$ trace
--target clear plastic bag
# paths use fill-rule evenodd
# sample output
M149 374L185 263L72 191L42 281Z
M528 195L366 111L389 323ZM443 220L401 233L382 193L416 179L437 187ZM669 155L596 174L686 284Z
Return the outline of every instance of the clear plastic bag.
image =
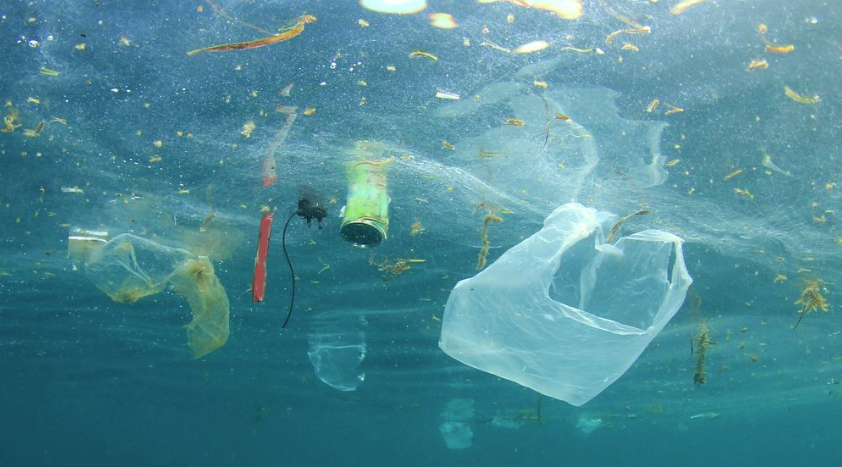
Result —
M543 229L512 248L481 273L458 283L449 297L444 315L440 346L450 356L470 366L515 382L544 394L578 406L587 402L619 378L633 363L682 305L692 280L685 266L679 237L662 231L648 230L621 238L614 244L605 244L605 234L616 216L572 203L559 207L546 219Z
M229 315L230 305L225 291L215 273L213 266L207 258L182 249L164 246L150 240L128 234L120 234L103 245L96 244L95 248L74 249L79 256L74 260L85 261L85 274L96 286L116 302L133 303L144 297L162 292L168 283L172 285L175 291L186 299L190 305L193 319L186 327L189 346L195 358L199 358L222 347L227 342L229 335Z

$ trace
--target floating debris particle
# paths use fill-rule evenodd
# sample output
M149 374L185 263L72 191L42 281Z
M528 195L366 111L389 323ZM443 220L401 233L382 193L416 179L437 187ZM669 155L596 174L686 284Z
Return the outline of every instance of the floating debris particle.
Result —
M429 16L431 26L441 29L454 29L458 27L457 23L452 15L448 13L434 13Z
M292 39L302 33L306 24L317 21L316 17L311 15L303 15L295 20L295 25L285 30L279 34L256 40L221 45L202 48L189 51L186 55L193 55L202 52L218 52L258 48Z
M418 50L411 52L409 55L410 58L427 58L435 62L439 61L438 60L438 57L432 54L423 51Z
M538 9L553 12L558 18L570 20L574 20L583 16L583 9L582 0L477 0L478 3L484 4L505 1L521 7Z
M56 77L60 75L61 74L57 71L43 67L39 70L39 71L41 75Z
M697 359L693 379L695 384L705 385L707 373L706 370L706 354L711 342L708 330L706 324L702 324L696 341L695 352ZM691 340L691 349L693 348Z
M421 234L426 230L419 219L416 218L414 223L411 226L411 230L410 235L415 236Z
M488 232L489 224L493 222L498 223L504 220L498 216L493 212L488 212L483 220L483 225L481 231L481 240L482 246L478 257L477 270L483 270L487 263L487 257L490 247L490 243L488 237Z
M740 196L744 196L750 200L750 201L754 201L754 195L748 190L747 189L735 188L734 190L735 194L739 195Z
M681 14L689 8L700 3L707 1L708 0L684 0L674 6L670 9L670 13L677 16Z
M665 115L671 115L669 114L679 113L684 111L684 109L674 106L668 103L664 102L665 103L663 104L671 109L666 112L665 111Z
M63 186L61 187L61 191L62 193L75 194L84 194L84 190L80 188L77 186Z
M522 45L512 50L512 53L521 54L533 53L539 51L544 50L550 46L549 42L542 40L537 40Z
M825 312L829 312L829 305L819 289L819 285L824 283L818 279L805 280L805 287L802 291L799 300L794 303L802 306L798 312L800 315L798 320L793 329L797 328L804 316L818 310Z
M449 91L438 89L435 95L436 98L450 100L458 100L460 99L460 95Z
M766 167L773 171L788 177L792 176L791 172L782 169L772 162L771 157L767 154L765 154L761 163L764 167Z
M489 47L493 49L507 53L511 53L512 51L499 45L492 42L486 41L484 41L479 45Z
M819 96L815 94L811 97L807 97L799 94L787 86L784 87L786 96L795 101L800 103L807 104L815 104L821 101Z
M254 129L255 129L255 123L252 121L247 121L243 126L243 128L241 132L241 135L245 136L246 138L250 138Z
M579 53L590 53L594 51L594 48L579 48L568 46L564 47L563 47L559 50L564 51L571 51Z
M606 46L610 45L618 35L623 34L647 34L651 33L651 27L645 26L641 28L631 29L618 30L611 33L606 37L605 42Z
M733 172L727 175L722 179L725 181L727 181L743 173L743 169L738 169Z
M361 0L360 4L363 8L380 13L395 14L414 14L423 11L427 6L427 0Z
M766 45L765 51L770 53L785 54L789 53L794 51L795 49L794 45L789 44L789 45L776 46L770 45Z
M287 84L284 87L279 90L279 96L284 97L290 97L292 90L295 84L291 82Z
M695 414L690 416L690 419L715 419L720 417L720 413L716 412L703 412L705 413L701 413ZM695 0L698 1L704 1L702 0Z
M751 60L747 67L747 71L751 71L768 68L768 62L764 59L754 59L756 60Z

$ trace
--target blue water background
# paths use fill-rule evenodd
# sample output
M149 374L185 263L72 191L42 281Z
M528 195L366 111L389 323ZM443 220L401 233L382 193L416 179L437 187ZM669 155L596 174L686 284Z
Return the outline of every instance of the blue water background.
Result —
M509 3L435 2L421 15L391 16L365 11L355 2L219 1L229 14L271 30L306 12L319 17L298 38L261 49L188 56L185 51L213 44L254 39L262 34L214 15L208 3L164 1L4 1L0 6L0 104L19 109L22 127L0 139L0 466L297 465L837 465L842 458L839 441L842 364L838 289L842 276L840 177L842 11L837 3L709 0L673 17L669 2L585 1L585 17L573 22ZM520 202L503 224L491 226L490 262L537 229L554 206L572 199L623 215L644 205L657 207L651 216L628 229L661 228L686 237L685 253L694 284L683 308L623 378L582 408L544 397L538 422L536 392L462 365L438 350L440 321L450 288L476 273L484 196L466 178L487 176L483 166L441 146L484 133L513 115L502 105L472 118L442 119L435 88L458 92L465 102L495 83L523 80L517 70L558 58L560 62L533 78L549 82L548 92L580 96L580 89L606 89L618 94L570 106L607 154L642 145L637 134L625 140L605 122L666 121L659 148L668 160L677 160L664 184L646 189L624 183L623 167L605 163L577 194L568 190L549 200L538 182L527 195L498 172L486 182ZM219 247L231 254L214 264L231 302L231 338L225 347L197 361L187 351L183 326L191 318L186 302L170 290L132 304L114 303L66 258L70 227L128 232L183 246L190 240L172 237L182 225L195 232L212 209L220 214L208 226L232 228ZM440 183L410 163L390 171L391 237L375 250L354 249L336 235L346 188L341 155L357 139L387 140L394 155L465 169ZM292 222L287 243L299 277L295 313L288 329L281 331L290 292L277 223L270 256L267 302L254 305L249 290L261 206L277 209L281 221L292 212L301 184L335 200L324 230ZM352 392L340 392L319 380L307 355L310 337L335 328L359 329L366 337L365 382ZM272 110L279 103L316 108L314 116L299 115L284 146L277 185L261 188L261 159L284 120ZM447 403L457 397L475 400L472 447L448 450L439 429ZM810 313L794 331L804 280L821 279L831 311ZM707 385L694 384L690 341L704 325L711 332ZM386 257L427 259L390 281L369 263ZM538 38L554 43L549 51L516 57L479 44L488 39L511 48ZM610 32L628 28L604 4L653 28L650 35L620 35L610 47L603 43ZM448 10L461 24L452 32L430 28L426 13ZM757 27L768 24L767 40L797 45L790 55L767 54ZM787 99L783 86L822 100L812 106ZM492 420L499 415L524 421L518 428L497 427ZM760 164L764 153L791 176L769 172ZM605 55L561 51L564 45L604 49ZM439 62L407 57L413 49L437 54ZM750 59L767 58L767 70L745 71ZM42 120L48 122L39 138L22 136ZM585 434L579 421L600 419L600 428ZM258 124L251 139L239 134L247 120ZM684 108L683 113L664 115L665 101ZM291 98L278 97L279 88L295 82ZM420 235L408 234L418 218L427 229ZM640 46L638 53L620 51L622 41ZM662 102L657 113L644 111L654 97ZM63 193L61 188L77 186L84 194ZM42 67L61 72L57 77L42 75Z

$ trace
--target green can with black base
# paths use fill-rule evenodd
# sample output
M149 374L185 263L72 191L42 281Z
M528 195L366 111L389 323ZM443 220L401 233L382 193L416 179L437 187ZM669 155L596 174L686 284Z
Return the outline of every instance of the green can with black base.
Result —
M383 166L387 162L368 160L368 157L381 155L384 149L382 143L366 141L357 141L354 152L356 160L350 163L347 170L348 184L348 195L340 231L342 238L356 246L365 248L377 246L387 238L389 198L388 196L386 170Z

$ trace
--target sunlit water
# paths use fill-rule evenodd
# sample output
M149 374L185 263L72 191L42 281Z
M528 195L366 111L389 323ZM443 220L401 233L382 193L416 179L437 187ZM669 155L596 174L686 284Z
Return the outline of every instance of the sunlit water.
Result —
M220 13L207 2L8 2L0 5L0 112L5 117L0 142L0 465L484 465L835 465L842 457L838 442L842 365L838 289L842 274L840 175L842 16L837 3L709 0L670 15L676 1L586 0L582 18L570 21L512 2L432 1L422 14L388 15L367 11L354 2L219 1ZM504 221L488 225L489 263L538 229L552 210L571 200L622 216L644 208L652 213L629 220L622 234L657 228L683 237L687 266L694 281L682 308L623 377L586 405L575 407L456 362L438 348L444 306L457 281L476 275L483 218L493 211ZM194 361L183 326L191 320L189 303L169 286L134 303L117 303L100 291L83 263L68 258L68 235L76 228L137 236L209 257L230 302L230 337L224 346ZM345 170L360 139L383 142L390 202L389 237L375 249L356 249L337 235L347 191ZM323 198L329 214L322 230L293 218L286 244L298 278L294 314L282 331L291 292L280 240L283 223L293 213L302 185ZM187 55L192 49L268 37L242 23L273 31L306 13L318 18L293 39L257 49ZM265 209L276 210L265 303L252 303L251 287L260 216ZM802 290L814 281L830 308L805 315L797 328ZM704 384L696 384L699 333L709 334ZM448 31L430 26L431 12L451 12L459 26ZM272 153L279 181L264 188L264 162ZM537 39L549 42L548 49L526 54L506 53ZM402 259L424 260L394 274L376 266ZM287 120L275 106L298 106L295 122L279 135ZM635 27L627 22L651 27L649 34L610 33ZM459 94L459 101L436 98L436 91ZM791 44L795 50L782 54L765 50ZM752 60L766 60L767 68L748 69ZM438 58L409 56L419 50ZM278 92L293 82L289 97Z

